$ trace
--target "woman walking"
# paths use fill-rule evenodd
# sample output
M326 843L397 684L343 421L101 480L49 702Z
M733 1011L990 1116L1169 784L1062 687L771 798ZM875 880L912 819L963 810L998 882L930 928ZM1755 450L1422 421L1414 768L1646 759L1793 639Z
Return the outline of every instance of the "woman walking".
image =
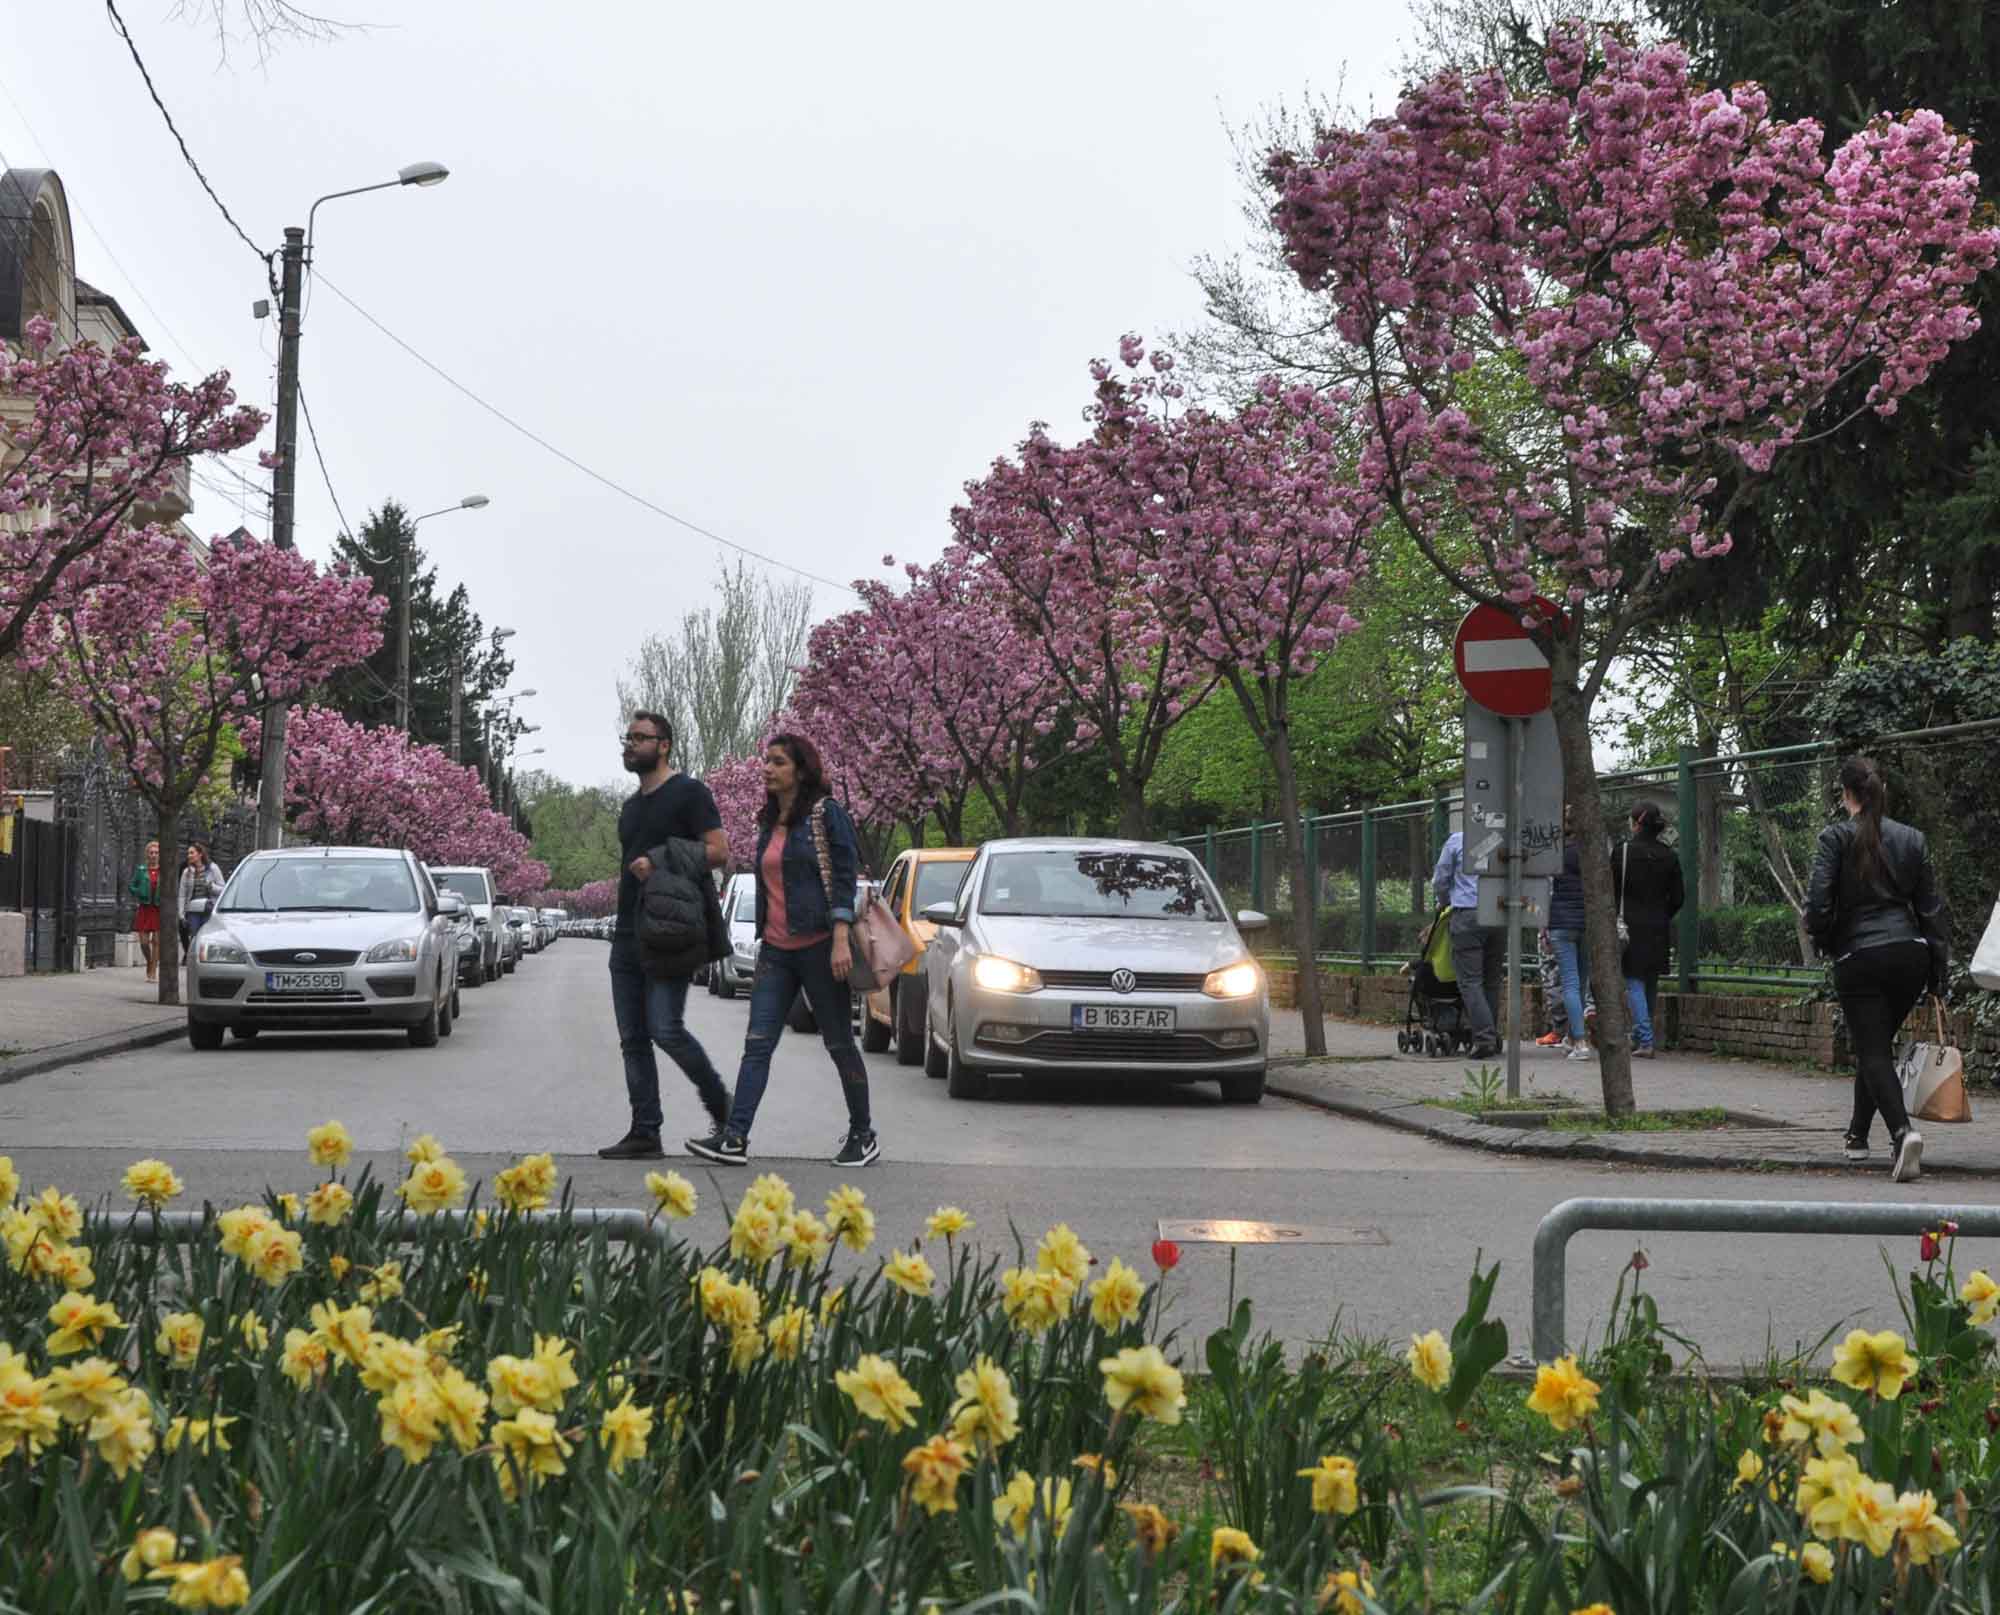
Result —
M1656 803L1641 800L1630 814L1631 837L1616 850L1613 862L1614 893L1630 939L1623 950L1623 972L1633 1028L1633 1057L1654 1058L1658 979L1669 963L1671 922L1685 903L1685 889L1677 855L1660 841L1665 825L1664 814Z
M1873 1118L1879 1111L1890 1133L1892 1180L1914 1182L1920 1175L1923 1140L1907 1115L1894 1065L1894 1043L1904 1021L1926 990L1942 994L1950 958L1948 923L1923 834L1884 816L1887 789L1873 761L1854 756L1843 763L1839 776L1845 819L1821 832L1808 888L1805 923L1817 949L1834 960L1834 980L1856 1059L1854 1112L1843 1146L1848 1161L1866 1161Z
M209 859L206 846L199 841L190 843L187 849L186 863L179 877L178 898L179 933L183 946L188 945L206 915L190 917L190 903L196 898L211 899L222 891L224 881L220 872Z
M128 886L128 892L135 903L134 929L138 936L146 967L146 981L157 981L159 946L160 847L158 841L150 841L146 846L143 860L134 873Z
M748 1138L769 1079L770 1063L795 997L804 991L843 1087L849 1129L831 1164L850 1167L867 1166L879 1157L879 1144L871 1120L866 1068L852 1031L848 977L853 963L847 925L855 916L858 846L850 818L828 792L821 757L809 739L782 733L768 742L764 762L765 803L758 816L759 836L755 860L756 932L760 942L751 994L746 1042L729 1118L710 1135L685 1143L690 1153L723 1164L745 1163Z
M1548 932L1557 964L1566 1030L1567 1059L1585 1062L1594 1056L1587 1030L1584 1005L1588 980L1588 963L1584 948L1585 911L1580 865L1581 844L1574 834L1572 810L1565 806L1563 819L1565 836L1562 873L1552 879Z

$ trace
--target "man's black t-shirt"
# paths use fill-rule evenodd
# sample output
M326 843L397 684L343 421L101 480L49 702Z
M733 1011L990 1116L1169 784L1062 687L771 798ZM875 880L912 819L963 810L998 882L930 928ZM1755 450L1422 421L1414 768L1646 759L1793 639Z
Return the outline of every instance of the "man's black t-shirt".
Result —
M634 859L671 838L701 841L706 832L722 828L717 804L705 783L684 773L676 773L651 792L637 791L623 803L618 824L622 858L616 930L618 934L632 935L641 886L628 869Z

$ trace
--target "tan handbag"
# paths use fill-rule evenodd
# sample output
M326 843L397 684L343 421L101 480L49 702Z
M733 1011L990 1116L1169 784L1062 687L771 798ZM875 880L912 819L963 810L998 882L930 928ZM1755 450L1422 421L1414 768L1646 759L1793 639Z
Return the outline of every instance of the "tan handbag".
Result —
M1906 1110L1913 1119L1944 1124L1971 1122L1972 1116L1963 1075L1962 1051L1946 1041L1941 1000L1933 995L1936 1041L1914 1043L1898 1062L1897 1075L1902 1088Z
M865 993L885 988L916 953L914 943L884 905L869 898L858 905L857 918L849 924L851 963L848 984L852 990ZM833 881L825 811L828 798L823 798L813 807L812 822L815 845L824 890L831 908Z

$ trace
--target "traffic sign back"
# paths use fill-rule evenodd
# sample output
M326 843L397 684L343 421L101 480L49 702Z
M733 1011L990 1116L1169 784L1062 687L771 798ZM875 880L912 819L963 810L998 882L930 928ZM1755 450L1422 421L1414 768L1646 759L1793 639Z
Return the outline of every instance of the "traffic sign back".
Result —
M1518 613L1489 604L1476 605L1461 622L1454 641L1454 660L1458 679L1473 701L1502 717L1526 718L1549 708L1553 676L1547 656L1522 624ZM1549 601L1537 599L1533 606L1550 621L1561 621L1558 609Z

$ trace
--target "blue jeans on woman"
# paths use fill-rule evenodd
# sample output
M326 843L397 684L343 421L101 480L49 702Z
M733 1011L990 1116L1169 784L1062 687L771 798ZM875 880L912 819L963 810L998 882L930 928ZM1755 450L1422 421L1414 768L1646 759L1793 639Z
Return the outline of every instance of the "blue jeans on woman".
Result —
M823 1042L840 1077L852 1132L872 1131L866 1068L852 1031L850 990L831 970L832 942L830 937L801 948L760 947L751 991L748 1030L727 1131L747 1141L768 1082L770 1063L795 997L803 991L816 1019Z
M1584 933L1579 930L1562 929L1549 932L1557 958L1569 1040L1575 1045L1586 1042L1584 999L1588 976L1587 961L1583 953Z
M1652 1017L1657 991L1657 977L1643 978L1626 976L1625 985L1632 1023L1632 1037L1634 1049L1651 1050L1654 1044L1654 1029Z

